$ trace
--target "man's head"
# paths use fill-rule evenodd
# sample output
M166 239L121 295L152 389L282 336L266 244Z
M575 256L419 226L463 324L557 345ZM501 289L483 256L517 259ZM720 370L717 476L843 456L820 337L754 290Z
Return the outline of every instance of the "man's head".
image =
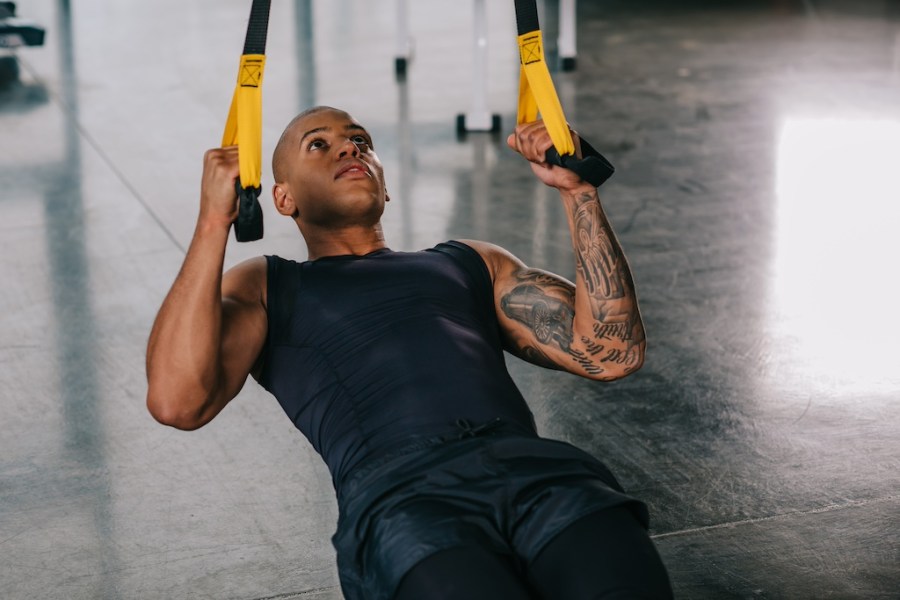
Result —
M278 142L273 157L273 173L275 180L273 195L276 208L280 213L294 218L304 231L304 225L321 229L338 229L351 226L366 226L378 224L387 199L382 166L374 151L371 138L366 130L346 112L326 106L318 106L302 112L289 123Z

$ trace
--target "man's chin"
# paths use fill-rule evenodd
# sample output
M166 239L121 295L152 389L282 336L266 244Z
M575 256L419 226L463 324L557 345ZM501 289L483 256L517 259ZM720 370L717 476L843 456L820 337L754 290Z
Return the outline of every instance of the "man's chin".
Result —
M315 226L327 229L341 229L349 227L370 227L378 224L384 212L384 201L373 201L370 197L368 200L349 203L341 203L341 206L315 215L307 215L308 219L302 219Z

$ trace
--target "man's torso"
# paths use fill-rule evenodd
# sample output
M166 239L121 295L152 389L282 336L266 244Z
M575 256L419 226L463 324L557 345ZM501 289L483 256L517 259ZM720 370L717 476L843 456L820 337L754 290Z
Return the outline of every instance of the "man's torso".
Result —
M533 417L506 369L489 273L479 255L467 245L452 242L414 254L381 250L365 256L340 256L299 263L268 256L268 296L269 330L260 382L277 397L287 414L326 460L336 485L357 466L422 440L450 433L461 420L477 425L498 419L534 436Z

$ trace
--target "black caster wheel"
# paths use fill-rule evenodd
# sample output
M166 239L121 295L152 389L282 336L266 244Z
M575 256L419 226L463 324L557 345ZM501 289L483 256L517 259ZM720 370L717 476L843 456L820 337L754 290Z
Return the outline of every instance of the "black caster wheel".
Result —
M408 59L399 57L395 59L395 74L397 79L401 81L406 79L408 63Z

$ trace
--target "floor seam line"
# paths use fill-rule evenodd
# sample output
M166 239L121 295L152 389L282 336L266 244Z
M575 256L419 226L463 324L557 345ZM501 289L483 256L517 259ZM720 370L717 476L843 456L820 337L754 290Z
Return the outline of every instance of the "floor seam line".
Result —
M326 586L311 589L299 592L292 592L270 596L261 597L252 599L253 600L289 600L293 598L301 598L310 594L313 594L321 592L330 591L338 589L338 586Z
M871 505L896 500L899 496L888 496L888 497L869 500L854 501L842 504L834 504L803 511L798 511L763 517L754 518L711 525L652 535L650 537L655 540L701 532L737 527L743 525L747 525L778 520L792 517L825 513Z
M151 209L149 204L112 161L96 140L90 135L78 119L74 110L57 92L51 89L33 67L16 55L17 62L24 67L35 80L41 83L57 104L71 120L77 132L97 153L101 159L112 171L114 175L126 188L156 223L164 233L183 254L187 252L186 248L181 244L156 213Z

